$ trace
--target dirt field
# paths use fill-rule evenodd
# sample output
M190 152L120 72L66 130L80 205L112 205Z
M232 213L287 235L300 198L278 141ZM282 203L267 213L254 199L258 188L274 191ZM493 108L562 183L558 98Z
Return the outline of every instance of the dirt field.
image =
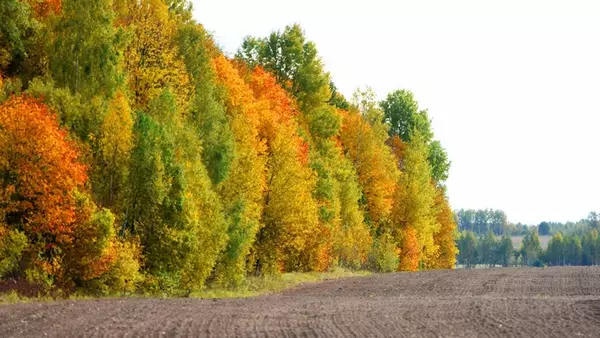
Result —
M545 250L547 249L549 243L552 238L552 236L548 235L540 235L539 238L540 243L540 247ZM513 247L517 250L521 248L523 240L525 236L520 235L522 236L512 236L511 238L513 243ZM500 239L502 237L500 236L496 238Z
M279 294L246 299L211 300L181 299L162 300L154 299L114 299L33 304L6 305L0 306L0 337L43 336L196 336L307 337L324 336L380 337L384 336L465 337L521 336L526 337L563 337L600 336L600 268L578 268L562 267L541 269L489 269L403 273L352 278L303 286Z

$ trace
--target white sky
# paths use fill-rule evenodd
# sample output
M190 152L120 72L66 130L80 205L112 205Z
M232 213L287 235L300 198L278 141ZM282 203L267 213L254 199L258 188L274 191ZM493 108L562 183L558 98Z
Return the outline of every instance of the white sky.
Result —
M194 0L195 18L213 33L218 43L227 53L234 54L246 35L264 36L291 23L301 23L309 40L314 41L337 87L348 99L356 87L371 86L382 100L393 89L405 88L413 91L422 108L428 108L436 136L446 148L452 161L448 191L453 208L492 208L505 210L510 221L536 224L544 220L553 221L577 220L586 217L589 211L600 210L598 201L600 160L599 155L600 99L600 1L498 0L449 1L319 0L290 1L284 0Z

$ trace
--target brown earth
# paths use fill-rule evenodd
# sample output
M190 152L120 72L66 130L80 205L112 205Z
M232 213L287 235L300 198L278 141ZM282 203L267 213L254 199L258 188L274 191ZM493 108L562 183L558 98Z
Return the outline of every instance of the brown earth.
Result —
M0 337L42 336L187 336L314 337L318 336L369 337L493 337L497 336L522 337L563 337L600 336L600 267L561 267L557 268L511 268L401 273L352 278L306 285L277 294L245 299L208 300L192 299L112 299L7 305L0 306Z

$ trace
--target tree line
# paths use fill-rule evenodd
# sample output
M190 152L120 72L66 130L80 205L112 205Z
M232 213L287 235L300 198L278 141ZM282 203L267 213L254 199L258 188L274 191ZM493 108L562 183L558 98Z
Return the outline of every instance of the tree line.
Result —
M588 217L575 222L550 222L544 221L536 225L528 225L520 222L515 224L508 221L506 213L502 210L488 209L461 209L454 212L455 222L457 223L459 231L470 231L478 235L485 235L490 231L499 236L505 234L516 236L525 236L533 228L537 227L539 235L547 236L561 232L564 234L571 234L576 233L580 235L586 232L591 228L599 228L600 220L600 215L595 212L589 212Z
M495 266L500 265L505 267L510 266L563 266L567 265L576 266L587 266L600 264L600 240L598 228L591 228L583 234L564 234L560 232L553 235L545 250L541 247L537 229L531 228L524 237L520 248L514 248L511 235L505 234L499 238L490 230L486 236L476 236L475 232L467 231L461 232L457 240L457 245L459 250L458 263L470 268L476 265Z
M291 25L266 37L247 37L234 58L226 57L204 27L193 20L189 0L4 0L0 12L0 279L21 279L47 287L101 293L141 291L168 294L186 293L209 284L237 287L249 275L268 275L291 271L324 271L335 266L383 271L453 268L456 260L455 223L445 190L450 162L440 142L435 139L428 114L407 90L395 90L379 103L371 89L357 90L349 101L338 92L313 43L307 40L300 26Z

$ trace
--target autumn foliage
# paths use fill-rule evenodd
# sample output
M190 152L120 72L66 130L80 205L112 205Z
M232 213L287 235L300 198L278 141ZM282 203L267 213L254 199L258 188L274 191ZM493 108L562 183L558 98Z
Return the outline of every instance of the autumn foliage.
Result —
M2 171L2 182L3 194L1 202L6 223L11 226L17 226L29 233L41 234L49 248L58 244L69 243L73 240L72 226L76 218L76 204L71 192L82 187L86 180L86 167L78 161L78 155L74 144L68 140L66 132L60 129L56 116L43 104L26 97L13 97L0 105L0 127L2 131L0 135L0 167Z
M57 14L61 12L62 6L62 0L29 0L37 18L44 18L51 14Z
M78 161L78 154L73 143L68 140L66 132L60 129L56 116L42 103L21 95L5 101L0 107L0 165L2 194L0 198L0 212L8 229L22 231L30 240L29 259L49 274L58 274L60 269L61 250L73 243L78 215L74 191L82 189L86 179L86 167Z
M193 20L183 1L145 0L63 0L29 1L9 0L14 11L3 17L14 29L10 35L0 36L0 278L24 279L45 287L101 294L140 292L184 296L211 283L227 287L241 286L248 275L273 275L296 271L325 271L337 267L386 271L451 268L455 265L454 220L443 185L449 164L444 150L433 137L426 113L401 110L417 106L415 102L379 105L372 90L358 91L350 103L338 92L313 43L307 40L300 26L293 25L266 38L247 38L234 58L227 58L204 27ZM389 100L413 98L404 92ZM415 129L401 129L417 120Z

